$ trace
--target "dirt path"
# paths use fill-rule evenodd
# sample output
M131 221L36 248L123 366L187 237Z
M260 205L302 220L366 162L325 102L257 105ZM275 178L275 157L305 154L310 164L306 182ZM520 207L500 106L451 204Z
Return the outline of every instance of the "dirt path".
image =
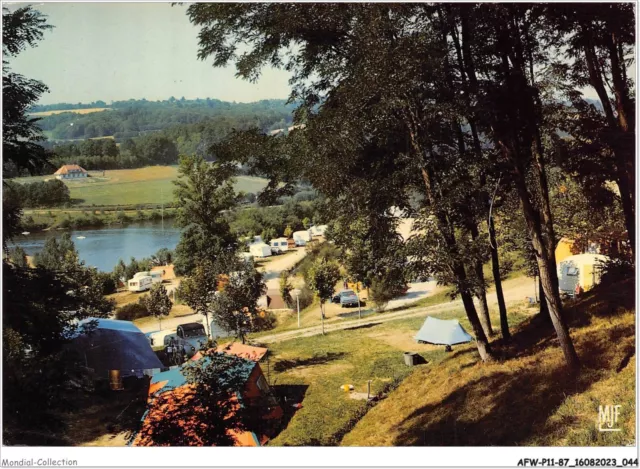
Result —
M299 247L291 252L289 251L285 254L269 258L269 261L259 268L260 271L264 273L264 278L268 289L279 289L279 279L281 272L290 269L306 256L306 249L303 247Z
M382 323L400 319L436 314L454 309L462 308L462 302L458 299L453 301L425 307L410 308L400 311L370 315L360 320L351 320L335 323L325 324L325 332L329 332L364 326L375 323ZM503 283L504 295L506 304L522 301L533 293L533 281L525 277L519 277ZM295 330L257 337L255 342L268 343L277 342L322 334L322 325L303 328ZM490 291L487 298L490 306L497 305L497 298L494 291Z

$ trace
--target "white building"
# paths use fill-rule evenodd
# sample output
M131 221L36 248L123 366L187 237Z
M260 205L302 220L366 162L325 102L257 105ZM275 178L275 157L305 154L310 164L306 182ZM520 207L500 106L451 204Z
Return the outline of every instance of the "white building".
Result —
M63 180L86 178L88 177L88 172L84 169L78 165L74 164L64 165L57 170L54 174L56 179Z

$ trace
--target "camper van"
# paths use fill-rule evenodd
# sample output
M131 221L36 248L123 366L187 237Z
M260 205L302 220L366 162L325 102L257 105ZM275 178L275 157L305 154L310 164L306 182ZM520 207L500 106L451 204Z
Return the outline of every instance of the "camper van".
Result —
M271 249L274 254L277 254L282 253L288 251L288 243L287 238L283 237L280 238L274 239L273 238L270 242Z
M296 246L305 246L310 240L311 242L311 235L309 231L307 230L303 230L305 231L298 231L293 233L293 238L295 242Z
M134 278L128 281L128 290L132 292L140 292L150 290L153 283L153 278L149 275L145 276L134 276Z

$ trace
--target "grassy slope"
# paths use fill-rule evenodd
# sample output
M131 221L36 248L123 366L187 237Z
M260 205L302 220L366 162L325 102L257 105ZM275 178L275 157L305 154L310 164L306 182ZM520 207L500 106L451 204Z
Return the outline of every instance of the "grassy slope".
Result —
M491 364L478 363L474 347L470 345L463 347L439 361L420 367L385 400L368 412L342 441L343 445L366 446L414 445L444 446L459 445L621 445L635 441L635 324L633 283L629 282L621 287L593 292L568 307L572 336L584 368L578 376L572 376L567 370L552 328L535 317L525 321L517 328L512 345L495 344L494 348L503 358ZM598 405L622 404L623 432L601 433L596 430Z
M83 181L66 181L70 191L71 198L81 205L124 205L169 203L173 201L174 181L177 177L177 166L152 166L143 168L120 170L106 170L103 178L99 172L89 172L94 176ZM244 176L238 176L236 180L235 191L256 192L266 186L266 180L260 178ZM51 178L52 176L15 179L19 182L29 182Z
M302 408L296 412L291 421L278 437L271 441L269 445L337 445L343 436L367 410L365 401L352 399L339 387L344 384L353 384L357 392L366 392L367 380L372 379L372 393L377 394L385 388L401 381L414 371L423 367L410 368L404 365L403 351L415 351L432 364L447 358L442 347L416 343L413 337L426 318L421 316L365 326L317 336L295 339L269 345L271 352L270 377L277 390L282 393L297 387L305 391ZM437 317L444 318L458 317L465 328L471 329L461 309L456 306ZM526 318L523 307L515 306L510 309L510 320L514 325Z

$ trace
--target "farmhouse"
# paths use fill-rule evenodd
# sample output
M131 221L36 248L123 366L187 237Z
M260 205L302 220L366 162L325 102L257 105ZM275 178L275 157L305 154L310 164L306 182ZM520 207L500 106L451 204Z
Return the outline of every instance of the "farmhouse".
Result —
M60 180L75 179L88 177L88 172L83 168L78 165L74 164L64 165L57 170L54 174L55 178Z

